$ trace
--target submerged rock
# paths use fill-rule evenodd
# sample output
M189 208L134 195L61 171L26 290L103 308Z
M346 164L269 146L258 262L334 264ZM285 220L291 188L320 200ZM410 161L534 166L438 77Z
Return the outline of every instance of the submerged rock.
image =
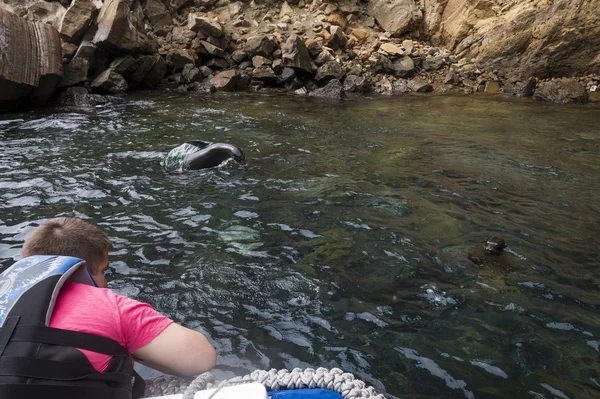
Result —
M90 94L86 88L82 87L70 87L60 93L56 100L58 104L69 106L93 106L106 104L110 102L108 98L104 96L96 94Z

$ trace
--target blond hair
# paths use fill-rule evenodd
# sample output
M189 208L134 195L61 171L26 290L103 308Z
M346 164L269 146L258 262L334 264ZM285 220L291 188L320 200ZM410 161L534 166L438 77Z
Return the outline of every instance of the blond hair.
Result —
M22 248L21 253L22 258L34 255L57 255L78 257L85 260L88 268L92 273L96 273L104 257L104 253L110 251L113 247L112 243L105 234L99 228L80 219L62 217L48 220L32 231L27 237Z

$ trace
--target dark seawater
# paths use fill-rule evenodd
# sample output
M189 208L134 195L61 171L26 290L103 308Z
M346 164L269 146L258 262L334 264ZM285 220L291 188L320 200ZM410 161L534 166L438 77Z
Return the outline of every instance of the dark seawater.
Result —
M256 368L338 367L355 374L391 398L600 398L600 106L558 106L496 96L380 97L355 101L325 102L285 95L223 95L203 97L140 93L117 99L112 105L95 108L51 108L0 117L0 269L13 264L26 235L43 220L60 215L77 216L99 225L117 245L111 256L110 285L115 291L151 304L180 323L206 333L217 348L222 376L242 375ZM217 169L167 174L159 163L173 147L192 139L229 142L244 148L249 165L224 164ZM482 244L491 234L500 234L508 241L507 265L476 266L465 259L469 250Z

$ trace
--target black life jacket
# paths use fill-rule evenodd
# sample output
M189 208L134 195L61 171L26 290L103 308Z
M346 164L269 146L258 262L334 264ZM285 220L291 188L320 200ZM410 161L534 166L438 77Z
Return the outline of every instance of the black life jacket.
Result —
M139 379L134 393L133 378L136 374L133 369L133 363L127 350L114 340L102 336L48 327L58 294L65 281L96 285L83 260L71 257L55 256L32 256L19 261L0 275L0 399L32 398L54 399L65 398L108 399L131 399L143 395L143 380ZM105 372L100 373L95 369L84 354L75 348L82 349L111 356L111 360Z

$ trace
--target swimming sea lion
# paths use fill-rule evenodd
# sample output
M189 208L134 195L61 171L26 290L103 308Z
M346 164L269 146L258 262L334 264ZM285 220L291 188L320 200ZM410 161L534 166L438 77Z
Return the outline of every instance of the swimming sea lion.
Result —
M469 260L478 265L489 265L499 267L503 269L510 270L514 267L514 263L510 256L504 252L504 248L506 248L505 240L500 236L495 235L489 238L481 247L477 247L469 251L467 256Z
M163 162L163 166L168 170L186 170L184 169L194 170L214 167L231 158L241 164L245 164L245 157L243 151L234 145L223 143L213 143L197 140L193 140L185 143L171 150Z

